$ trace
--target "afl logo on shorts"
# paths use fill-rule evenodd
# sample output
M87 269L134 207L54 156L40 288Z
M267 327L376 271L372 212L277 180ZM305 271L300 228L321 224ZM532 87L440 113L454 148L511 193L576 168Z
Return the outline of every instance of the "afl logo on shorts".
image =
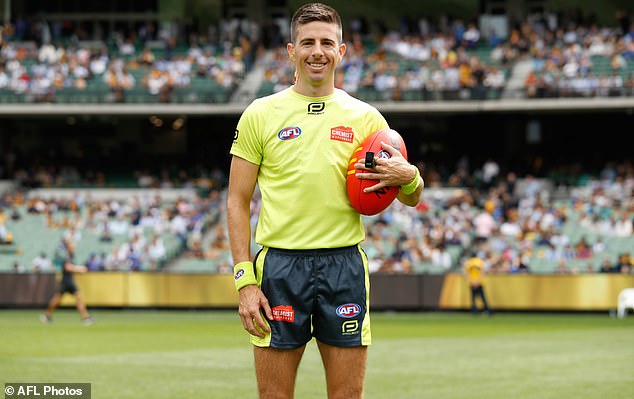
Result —
M361 308L358 304L352 303L347 303L349 304L344 304L339 306L336 310L336 312L339 317L346 318L351 318L356 316L361 313Z
M294 139L300 136L302 131L299 127L287 127L283 129L278 133L278 138L281 140L289 140Z

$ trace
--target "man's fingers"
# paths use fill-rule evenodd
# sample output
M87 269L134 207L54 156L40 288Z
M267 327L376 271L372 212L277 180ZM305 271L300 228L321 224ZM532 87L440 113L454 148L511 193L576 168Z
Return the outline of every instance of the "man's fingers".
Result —
M392 155L395 153L393 152L399 152L394 147L389 144L382 141L381 140L381 145L383 149L387 151Z
M389 144L382 141L381 143L383 149L389 152L392 157L403 157L400 151L396 148Z
M255 326L254 326L257 330L259 334L255 334L262 337L263 337L265 332L266 333L270 333L270 329L268 325L263 318L261 312L257 312L254 318Z
M254 319L258 328L266 333L270 333L270 328L268 324L262 316L262 312L258 311L255 315ZM263 295L260 301L260 309L264 311L268 319L273 320L273 315L268 301Z
M246 331L251 334L259 337L262 338L265 336L264 332L257 328L256 326L256 322L254 322L254 318L250 316L246 316L248 317L240 317L242 318L243 326Z
M260 289L254 285L250 285L242 288L239 292L240 300L239 312L244 328L251 334L263 338L266 333L270 333L270 328L263 316L262 312L271 320L274 318L268 300Z
M273 314L271 308L267 299L265 297L264 300L261 301L261 307L264 312L266 316L269 320L273 320Z
M364 163L357 162L356 164L355 162L354 168L357 170L365 170L370 171L374 169L368 169L366 168Z
M365 188L364 191L366 193L378 190L384 187L386 187L386 184L380 181L378 183L370 187Z

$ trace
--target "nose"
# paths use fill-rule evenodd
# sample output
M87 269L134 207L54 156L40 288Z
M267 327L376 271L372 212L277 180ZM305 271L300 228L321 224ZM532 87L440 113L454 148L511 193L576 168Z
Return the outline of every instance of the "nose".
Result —
M322 56L323 54L323 49L322 45L318 40L313 47L312 50L312 56Z

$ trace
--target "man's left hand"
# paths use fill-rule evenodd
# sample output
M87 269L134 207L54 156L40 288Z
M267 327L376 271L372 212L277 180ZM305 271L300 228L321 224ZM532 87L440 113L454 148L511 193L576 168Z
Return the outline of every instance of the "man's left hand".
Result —
M364 192L370 192L378 190L385 187L394 186L400 186L411 182L416 176L415 166L409 163L397 149L385 142L381 142L382 148L390 154L390 159L379 158L375 157L375 167L368 169L363 162L357 162L354 166L357 171L363 171L355 173L357 178L362 179L379 180L378 183L365 189Z

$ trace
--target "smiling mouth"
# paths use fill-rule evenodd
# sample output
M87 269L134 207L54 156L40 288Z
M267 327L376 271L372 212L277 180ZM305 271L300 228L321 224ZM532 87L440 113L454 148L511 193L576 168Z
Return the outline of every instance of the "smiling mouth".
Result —
M307 64L312 68L320 69L321 68L325 67L326 63L312 63L308 62Z

